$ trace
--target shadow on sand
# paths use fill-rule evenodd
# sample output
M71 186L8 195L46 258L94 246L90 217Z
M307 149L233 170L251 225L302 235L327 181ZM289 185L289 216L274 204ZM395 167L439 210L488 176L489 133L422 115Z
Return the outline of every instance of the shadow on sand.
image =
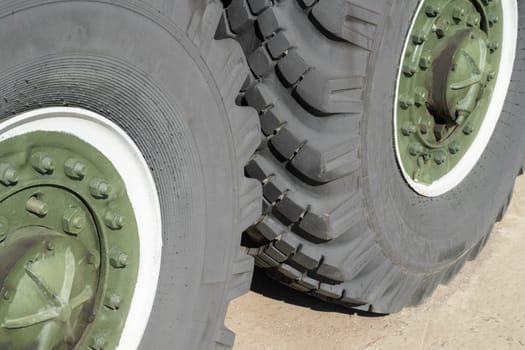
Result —
M349 308L339 305L329 303L314 297L295 290L285 286L271 279L262 269L256 268L252 282L251 289L254 292L269 298L282 301L286 303L303 307L322 312L333 312L351 315L357 315L365 317L382 317L387 315L381 314L377 314Z

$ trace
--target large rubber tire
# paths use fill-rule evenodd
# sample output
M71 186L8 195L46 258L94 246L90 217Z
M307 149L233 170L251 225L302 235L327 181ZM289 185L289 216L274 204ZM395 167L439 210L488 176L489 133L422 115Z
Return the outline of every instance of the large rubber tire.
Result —
M256 265L266 269L275 278L291 287L330 301L359 309L381 313L395 312L406 306L418 304L440 284L449 281L468 259L474 258L484 245L495 221L501 217L507 205L525 148L525 123L520 106L525 86L523 25L519 30L519 42L512 81L501 117L488 147L471 173L458 187L439 197L429 198L416 194L405 182L396 161L392 128L393 102L399 62L409 26L418 6L418 0L283 0L279 1L233 0L227 9L222 30L222 35L236 38L246 51L253 78L245 85L243 101L259 110L264 142L246 170L247 174L263 183L265 214L246 234L244 242L256 258ZM525 3L518 0L520 23L525 13Z
M249 289L253 267L253 258L240 252L241 233L260 216L260 184L244 177L243 168L257 147L260 131L256 113L250 108L236 106L235 99L249 71L240 46L233 40L213 40L224 7L219 0L161 0L157 1L115 0L52 1L44 0L0 0L0 89L2 118L41 107L54 106L78 107L93 111L109 119L126 131L140 149L152 172L160 200L163 228L163 246L161 270L155 303L139 349L204 349L232 347L234 335L223 326L228 302Z

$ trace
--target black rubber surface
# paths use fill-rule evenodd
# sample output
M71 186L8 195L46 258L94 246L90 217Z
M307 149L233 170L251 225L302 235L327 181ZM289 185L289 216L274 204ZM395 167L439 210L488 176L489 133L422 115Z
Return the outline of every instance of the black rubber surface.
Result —
M260 131L257 115L252 108L236 106L235 99L249 71L240 46L232 39L217 41L214 37L223 9L220 1L196 0L106 0L88 1L0 0L0 115L4 118L17 113L41 107L56 106L82 107L97 112L118 124L131 136L143 153L154 176L161 202L164 238L161 274L154 307L140 349L200 349L231 348L235 336L223 324L228 302L249 289L253 268L253 258L239 251L241 233L260 216L260 183L244 177L243 169L259 143Z
M418 4L417 0L232 0L220 27L222 37L233 37L242 45L247 55L252 73L239 100L258 109L264 141L246 169L246 174L260 181L263 186L265 214L246 233L243 243L256 258L256 265L267 269L272 276L291 287L330 301L372 312L388 313L419 303L440 284L449 281L468 259L475 257L484 245L495 221L501 218L507 205L525 148L523 133L525 126L520 97L525 91L523 26L520 28L517 58L510 90L498 125L491 141L476 167L457 188L437 198L425 198L412 191L404 181L397 165L393 148L392 116L395 82L404 39ZM520 23L525 12L524 3L519 1Z

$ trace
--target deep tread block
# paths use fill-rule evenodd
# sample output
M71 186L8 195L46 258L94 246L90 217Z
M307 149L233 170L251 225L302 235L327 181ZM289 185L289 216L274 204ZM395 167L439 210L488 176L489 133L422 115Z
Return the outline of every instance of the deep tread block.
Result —
M258 256L255 256L255 264L259 267L263 268L267 268L268 269L273 267L273 266L269 264Z
M267 264L271 267L276 267L279 265L279 261L276 260L266 252L266 248L264 247L260 247L257 253L257 257L264 261Z
M229 22L231 30L235 33L240 33L246 30L253 25L255 21L255 17L251 13L248 5L245 0L232 0L231 5L227 8L226 12Z
M278 152L280 157L284 160L291 160L302 146L305 141L296 138L292 133L288 131L286 127L283 127L275 136L270 139L270 143L273 148Z
M275 134L277 129L282 125L275 115L273 111L271 109L263 113L260 117L261 129L265 136L269 136Z
M279 251L274 245L272 242L271 244L267 245L264 251L265 253L266 254L276 261L280 263L285 262L288 258L288 256Z
M307 276L308 275L304 275L296 282L305 288L310 291L314 291L319 289L320 282L314 279Z
M261 47L254 51L248 58L248 62L251 69L254 74L258 77L262 77L270 73L273 66L273 61L269 54L268 54L267 50Z
M278 60L282 56L292 47L291 43L288 40L283 32L279 32L273 37L269 39L266 45L268 50L270 54L274 60Z
M332 239L329 230L329 225L326 217L321 216L315 214L309 211L300 222L296 225L294 227L293 231L302 236L311 237L309 236L315 237L322 241L328 241Z
M351 174L360 168L359 154L358 149L352 147L356 143L350 142L322 153L312 147L307 143L298 152L290 164L292 167L305 176L307 182L314 184L323 184L332 182L338 179Z
M307 72L309 68L304 60L298 55L296 51L292 50L281 59L278 61L277 68L284 82L287 87L295 85L303 76Z
M315 274L319 280L327 282L331 284L336 284L343 283L345 279L343 274L340 269L334 266L328 264L322 263L319 267L315 272Z
M270 203L274 203L281 199L280 198L285 192L283 185L278 178L272 176L271 180L264 184L263 188L263 192L264 198L270 202Z
M256 15L258 15L264 10L268 8L272 5L271 0L248 0L248 3L252 12Z
M289 286L289 287L296 290L300 292L307 293L311 291L310 289L302 285L297 282L293 282L287 285Z
M347 113L356 114L362 113L363 105L362 101L364 81L363 77L356 77L332 79L324 76L318 69L311 69L305 74L303 78L297 85L295 93L304 106L313 113L319 115L326 115Z
M329 298L335 300L339 300L344 297L343 296L345 291L342 286L338 285L333 285L324 283L320 283L319 287L316 293L323 297Z
M303 250L301 250L292 255L291 257L291 261L304 269L304 271L316 269L319 264L319 259L314 258L313 256L309 256L308 253Z
M268 241L272 241L278 238L287 228L284 227L271 216L266 215L255 227Z
M245 97L247 103L258 111L262 111L270 107L274 103L273 99L274 99L272 94L265 85L258 84L246 91L244 98Z
M263 169L260 166L258 162L254 159L252 159L247 165L245 168L245 174L251 178L256 179L262 182L267 178L269 174L265 173Z
M260 14L257 20L257 24L261 35L265 38L269 38L280 29L278 21L273 8L268 8Z
M381 20L381 15L369 9L356 5L354 0L323 0L312 7L311 16L315 23L331 38L343 40L368 50L372 49L373 42L378 24Z
M290 223L294 223L300 221L301 217L305 212L306 208L301 206L294 201L288 196L285 196L274 208L274 210L286 218Z
M279 273L293 281L300 279L302 275L301 272L287 264L280 264L277 269Z
M275 247L285 254L289 256L295 253L300 245L298 238L294 236L295 235L288 233L284 233L286 234L283 234L281 239L275 242L274 243Z

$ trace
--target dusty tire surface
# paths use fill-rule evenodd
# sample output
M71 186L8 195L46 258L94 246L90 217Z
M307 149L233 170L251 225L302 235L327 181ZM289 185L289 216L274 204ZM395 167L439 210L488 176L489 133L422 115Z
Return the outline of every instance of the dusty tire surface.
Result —
M329 1L285 0L281 1L233 0L227 9L222 26L222 35L235 38L245 50L252 73L251 79L245 85L242 100L259 111L264 141L246 169L247 175L262 181L265 213L245 235L244 242L256 259L256 264L284 284L323 299L364 310L380 313L395 312L406 306L417 305L440 284L449 281L468 260L474 258L485 244L494 222L500 219L506 209L516 176L520 172L525 146L523 134L525 123L520 114L520 96L524 91L522 27L519 29L517 54L511 83L501 116L487 148L474 168L460 185L443 195L433 198L421 196L408 187L400 173L393 147L392 119L395 87L404 41L419 1L375 1L345 0ZM525 13L524 3L518 2L520 24Z
M248 291L253 269L253 258L240 251L241 232L260 216L260 186L256 180L244 178L243 169L255 150L260 139L259 123L255 110L235 105L235 99L249 71L240 46L233 40L213 40L224 8L219 1L195 0L140 1L130 0L74 1L4 0L0 2L1 96L0 115L4 118L37 108L59 106L78 107L98 113L119 126L133 139L146 160L156 183L162 213L163 239L161 270L153 309L139 349L201 349L228 348L233 345L234 335L224 327L224 317L230 300Z

